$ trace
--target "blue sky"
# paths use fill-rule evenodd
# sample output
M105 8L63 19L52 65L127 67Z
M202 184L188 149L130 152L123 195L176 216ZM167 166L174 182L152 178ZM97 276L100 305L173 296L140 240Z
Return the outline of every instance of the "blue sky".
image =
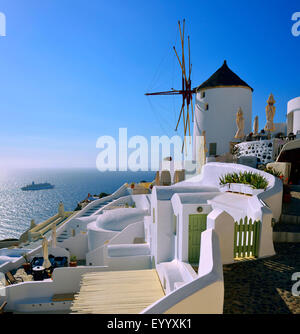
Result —
M94 167L99 149L95 149L98 136L109 135L118 138L118 128L127 127L129 136L173 135L180 101L169 97L145 98L144 93L148 91L180 87L179 68L172 50L173 45L179 41L177 20L185 18L187 31L191 39L191 56L193 65L192 86L198 86L217 70L226 58L230 68L254 88L253 101L253 117L258 114L261 128L264 124L266 100L271 91L275 95L277 111L274 122L285 122L286 106L288 100L300 95L300 38L292 35L292 14L300 11L300 1L201 1L151 0L147 1L57 0L0 0L0 11L6 15L7 25L7 37L0 37L0 166L29 167Z

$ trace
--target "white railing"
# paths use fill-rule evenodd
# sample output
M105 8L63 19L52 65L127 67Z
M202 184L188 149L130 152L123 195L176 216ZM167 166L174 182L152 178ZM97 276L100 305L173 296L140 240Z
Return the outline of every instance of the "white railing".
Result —
M160 314L164 313L189 314L193 313L202 314L219 314L223 313L224 293L224 288L223 271L218 237L216 233L213 229L208 229L202 233L201 242L201 248L198 274L198 278L181 286L145 309L140 313L149 314Z

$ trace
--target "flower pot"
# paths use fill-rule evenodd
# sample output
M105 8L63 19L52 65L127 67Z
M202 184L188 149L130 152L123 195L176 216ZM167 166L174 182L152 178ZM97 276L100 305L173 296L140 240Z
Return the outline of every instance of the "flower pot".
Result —
M72 267L77 267L77 261L71 261L73 262L69 262L69 266Z

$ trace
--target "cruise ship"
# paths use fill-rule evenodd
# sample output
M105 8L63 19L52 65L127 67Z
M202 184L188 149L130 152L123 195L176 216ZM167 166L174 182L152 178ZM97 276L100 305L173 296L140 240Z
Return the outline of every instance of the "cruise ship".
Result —
M22 187L21 190L25 191L30 190L36 190L49 189L53 189L54 187L54 185L52 185L49 183L41 183L37 184L33 182L32 183L32 184Z

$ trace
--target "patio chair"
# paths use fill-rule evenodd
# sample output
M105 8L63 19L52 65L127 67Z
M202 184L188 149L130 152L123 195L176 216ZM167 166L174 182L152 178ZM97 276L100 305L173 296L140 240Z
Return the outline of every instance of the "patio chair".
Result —
M67 267L68 265L68 258L66 257L55 257L54 262L54 268L63 267Z
M0 314L3 314L4 313L4 309L7 304L7 302L5 301L1 304L0 309Z
M34 257L32 261L31 262L31 266L32 268L38 266L42 266L44 259L43 257Z
M19 283L23 282L23 278L19 277L15 277L11 272L8 272L5 274L6 280L10 285Z

